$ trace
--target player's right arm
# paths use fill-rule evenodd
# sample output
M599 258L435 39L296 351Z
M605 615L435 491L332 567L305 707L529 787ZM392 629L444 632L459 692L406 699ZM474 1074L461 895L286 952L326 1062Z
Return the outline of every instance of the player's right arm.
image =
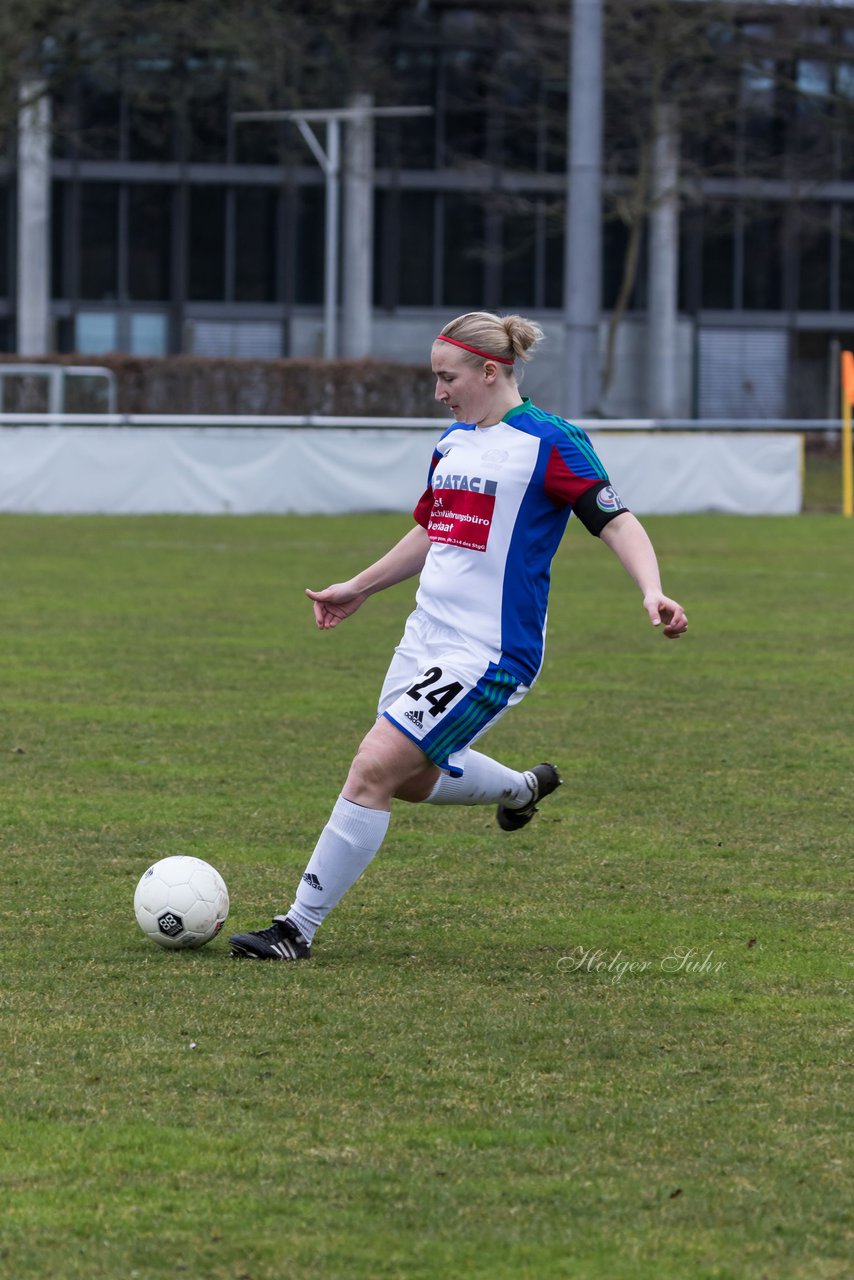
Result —
M306 588L306 594L312 602L316 624L321 629L333 628L350 616L372 595L420 573L430 548L430 541L425 529L417 524L383 557L348 581L332 585L318 592Z

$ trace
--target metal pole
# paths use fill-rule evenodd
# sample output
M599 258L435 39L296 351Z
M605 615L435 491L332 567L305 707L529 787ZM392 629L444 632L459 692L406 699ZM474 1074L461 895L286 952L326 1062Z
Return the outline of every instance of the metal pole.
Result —
M602 0L573 0L571 14L571 44L568 123L570 144L567 183L564 292L565 327L564 413L588 417L600 411L600 384L599 328L601 307L601 235L603 31Z
M350 122L369 130L374 118L406 118L433 114L433 108L424 106L394 107L373 107L361 103L344 109L309 109L302 111L252 111L233 113L232 122L289 120L296 124L302 136L324 173L326 202L323 356L331 360L337 353L337 309L340 244L339 181L341 169L340 124ZM371 242L369 237L359 250L369 261L358 264L368 292L368 315L370 310L370 286L371 274L369 256ZM325 153L310 125L315 122L325 124L327 128L327 149ZM372 134L367 134L367 144L370 148L371 170L365 177L363 185L372 183ZM363 214L370 224L372 218L372 203ZM372 236L372 225L365 225L365 236Z
M326 210L325 245L324 334L323 354L326 359L333 359L337 353L337 313L339 246L339 184L340 162L340 122L331 118L327 124Z
M842 455L842 515L849 518L854 514L854 464L852 464L852 402L854 402L854 356L850 351L844 350L841 357L842 425L841 441Z
M679 144L677 111L673 103L660 103L655 112L655 133L653 142L652 205L649 216L649 251L646 374L647 411L651 417L670 419L678 416L678 372L677 335L679 221Z
M364 358L371 351L371 310L373 286L373 236L374 228L373 205L374 159L373 121L370 112L372 105L370 95L357 95L352 104L354 115L346 124L343 164L344 202L342 236L342 292L340 349L343 357Z
M17 352L26 355L45 355L50 349L50 155L51 103L42 80L32 79L25 80L20 91L21 102L18 121L18 209Z

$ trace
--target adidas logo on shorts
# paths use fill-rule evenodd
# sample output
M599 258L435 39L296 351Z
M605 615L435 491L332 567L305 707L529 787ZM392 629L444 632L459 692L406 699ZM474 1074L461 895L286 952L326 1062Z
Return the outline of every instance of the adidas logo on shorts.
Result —
M423 711L419 710L409 710L404 713L406 719L410 721L420 729L423 729Z

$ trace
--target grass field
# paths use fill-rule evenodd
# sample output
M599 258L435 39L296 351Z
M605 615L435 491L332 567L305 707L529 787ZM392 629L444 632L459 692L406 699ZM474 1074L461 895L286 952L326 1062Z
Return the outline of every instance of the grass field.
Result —
M842 465L840 441L807 441L804 459L803 492L803 510L809 514L828 513L840 513L842 506Z
M4 572L0 765L5 841L0 909L0 1273L11 1280L205 1277L211 1280L506 1278L600 1280L827 1280L851 1275L850 1080L850 897L854 528L837 517L649 519L670 590L690 610L690 636L669 644L649 628L634 589L601 545L573 527L556 562L547 665L539 686L488 738L490 749L520 767L555 758L568 783L516 837L499 832L491 811L399 807L385 848L319 934L312 962L291 967L231 961L224 937L197 953L165 953L143 939L131 913L135 881L154 858L185 851L213 861L229 882L233 928L257 927L288 901L372 710L382 674L412 598L409 585L384 594L337 634L317 634L301 589L349 576L407 528L404 518L0 518Z

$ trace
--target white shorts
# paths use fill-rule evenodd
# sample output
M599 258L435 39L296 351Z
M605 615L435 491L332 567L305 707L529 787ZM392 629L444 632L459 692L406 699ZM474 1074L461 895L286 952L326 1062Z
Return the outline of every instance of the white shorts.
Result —
M490 652L454 631L438 624L417 608L409 618L403 636L393 655L380 695L378 711L421 748L432 762L455 778L464 773L455 758L497 722L511 706L518 704L530 688L490 659Z

